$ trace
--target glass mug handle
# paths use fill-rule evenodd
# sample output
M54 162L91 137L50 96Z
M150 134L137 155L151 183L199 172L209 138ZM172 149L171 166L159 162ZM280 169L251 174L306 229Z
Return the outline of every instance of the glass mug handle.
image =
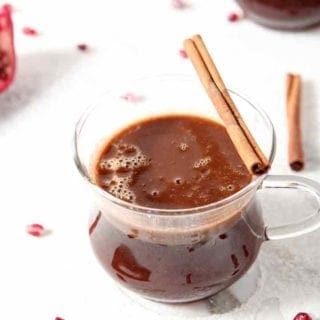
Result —
M289 175L271 175L266 177L261 186L261 189L289 189L302 190L307 192L311 194L317 201L317 208L315 213L301 221L285 225L272 227L267 226L265 230L265 240L277 240L295 237L309 233L319 228L320 228L320 184L313 180L297 176Z

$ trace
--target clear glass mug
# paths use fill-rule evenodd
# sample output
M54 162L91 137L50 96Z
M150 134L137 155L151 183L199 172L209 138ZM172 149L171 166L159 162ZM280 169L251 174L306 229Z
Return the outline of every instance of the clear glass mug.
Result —
M236 0L249 18L258 23L267 27L279 29L292 30L296 30L303 29L318 25L320 22L320 0L244 0Z
M218 202L195 208L179 210L167 210L145 207L123 201L106 192L93 182L91 166L96 150L117 132L132 123L152 116L168 114L186 114L206 117L220 121L216 112L196 77L176 76L170 75L143 79L133 82L121 90L128 90L141 98L134 102L122 100L123 91L116 89L107 94L96 104L84 113L77 124L74 141L74 159L80 173L89 184L94 196L93 203L94 208L89 225L90 240L96 257L110 276L123 286L152 300L172 303L193 301L212 295L229 286L237 280L248 270L255 260L263 242L293 237L310 232L320 227L320 185L315 181L295 176L279 176L265 175L257 177L247 186L235 194ZM312 194L317 200L318 208L313 215L298 223L274 227L265 226L262 209L256 194L267 188L277 188L302 189ZM269 159L273 160L275 148L275 138L272 123L264 112L236 93L229 91L249 128Z

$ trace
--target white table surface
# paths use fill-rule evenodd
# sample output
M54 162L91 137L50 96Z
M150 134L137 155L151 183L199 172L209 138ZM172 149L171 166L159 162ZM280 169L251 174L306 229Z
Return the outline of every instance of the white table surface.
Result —
M320 129L320 29L298 33L284 33L265 29L247 21L232 24L225 19L229 12L237 8L232 0L190 0L191 7L182 11L172 9L170 0L73 0L37 1L17 0L12 3L15 7L16 45L18 56L18 69L15 84L0 97L0 319L13 320L54 320L57 315L67 320L141 319L270 319L292 319L297 312L305 310L314 315L314 319L320 319L320 231L296 239L264 244L257 262L245 280L246 293L239 293L239 283L233 289L218 295L213 302L207 301L186 306L167 306L132 298L120 291L95 260L90 248L87 233L89 202L86 188L72 163L71 139L76 119L87 106L110 87L127 79L148 75L171 73L194 74L190 62L177 55L183 39L195 33L202 33L228 85L250 97L267 111L273 121L278 137L278 150L272 173L289 174L286 153L286 124L284 103L284 76L287 71L300 72L304 78L303 119L307 165L302 174L320 181L320 144L318 140ZM273 223L281 223L293 214L301 217L315 206L305 206L306 196L294 196L285 194L285 198L269 196L265 202L267 217ZM35 222L41 223L53 231L50 235L39 239L26 234L25 225ZM22 34L21 27L28 25L41 31L40 37L28 37ZM91 48L89 53L78 52L74 45L85 41ZM232 294L244 303L237 307Z

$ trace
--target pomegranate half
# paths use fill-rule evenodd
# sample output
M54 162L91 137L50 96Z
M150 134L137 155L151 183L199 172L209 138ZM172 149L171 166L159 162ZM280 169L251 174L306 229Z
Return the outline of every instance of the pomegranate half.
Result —
M16 62L14 46L14 42L13 25L11 15L11 8L9 5L5 5L0 8L0 93L6 90L12 82L14 78L15 72L15 66Z

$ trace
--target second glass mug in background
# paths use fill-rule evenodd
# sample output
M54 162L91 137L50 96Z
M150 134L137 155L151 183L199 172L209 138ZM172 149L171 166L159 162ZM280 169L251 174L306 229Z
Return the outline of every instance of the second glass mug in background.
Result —
M305 29L316 25L320 23L320 0L244 0L236 0L242 8L247 16L258 23L271 28L293 30Z
M94 195L94 210L90 220L89 231L91 243L97 258L111 277L123 286L152 300L172 303L193 301L212 295L229 286L242 276L255 261L261 245L264 241L288 238L310 232L320 227L320 185L314 181L294 176L278 176L266 175L257 177L246 187L230 197L209 205L183 210L167 210L144 207L123 201L113 196L94 184L91 171L92 159L99 146L120 130L132 123L145 118L167 114L186 114L206 117L220 121L216 112L196 77L192 78L184 76L160 76L134 81L130 86L115 90L107 94L94 106L86 111L77 124L74 143L75 150L74 159L80 173L90 185ZM262 192L266 188L287 188L302 189L312 194L318 202L318 208L313 216L306 218L303 222L277 227L270 227L265 225L260 204L256 196L256 192ZM266 155L272 160L274 156L275 140L272 124L266 114L236 93L229 91L249 128ZM124 91L128 90L139 97L137 102L124 101L121 97Z

